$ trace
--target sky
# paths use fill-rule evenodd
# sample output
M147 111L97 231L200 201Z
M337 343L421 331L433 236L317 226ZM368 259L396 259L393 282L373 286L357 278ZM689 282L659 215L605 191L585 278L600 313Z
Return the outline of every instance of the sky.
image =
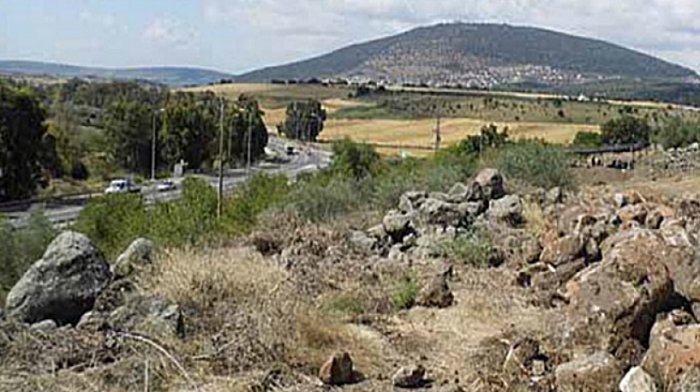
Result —
M88 66L126 67L133 66L196 66L236 73L314 56L343 46L397 33L419 26L445 22L487 22L534 26L606 40L672 61L700 71L700 0L289 0L0 0L0 59L38 60Z

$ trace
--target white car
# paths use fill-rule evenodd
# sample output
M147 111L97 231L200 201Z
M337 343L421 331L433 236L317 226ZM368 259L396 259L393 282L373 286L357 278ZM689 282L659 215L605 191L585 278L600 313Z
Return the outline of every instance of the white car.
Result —
M131 180L125 179L117 179L119 180L114 180L110 182L109 186L105 190L105 194L133 193L137 193L140 192L140 188L134 184Z
M176 189L176 186L174 182L170 180L163 180L157 184L156 188L158 192L168 192Z

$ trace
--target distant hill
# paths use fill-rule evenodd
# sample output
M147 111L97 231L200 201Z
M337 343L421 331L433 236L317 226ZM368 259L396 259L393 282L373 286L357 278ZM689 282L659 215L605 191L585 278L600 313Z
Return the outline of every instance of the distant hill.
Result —
M346 47L318 57L285 65L266 68L241 75L236 80L240 82L263 82L275 79L344 78L383 80L396 83L461 84L467 86L490 87L519 83L542 83L550 85L562 85L620 78L652 80L665 79L692 79L698 76L694 71L633 50L599 40L584 38L537 28L494 24L476 24L454 23L418 28L398 35Z
M142 80L174 86L197 85L207 84L220 81L222 79L232 79L233 75L205 69L185 67L155 67L133 68L108 68L84 67L61 64L29 61L0 61L0 74L18 74L23 75L64 77L68 78L75 77L85 78L90 77L102 79L133 79Z

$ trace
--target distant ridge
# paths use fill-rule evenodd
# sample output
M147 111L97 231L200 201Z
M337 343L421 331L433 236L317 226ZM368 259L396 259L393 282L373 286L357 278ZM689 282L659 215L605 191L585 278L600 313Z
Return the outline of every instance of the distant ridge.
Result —
M0 60L0 74L15 74L37 76L49 76L70 78L74 77L107 79L140 80L174 86L198 85L214 83L224 79L233 79L234 75L216 71L191 67L150 67L128 68L114 68L84 67L55 63L31 61Z
M693 80L699 76L692 70L643 53L599 40L590 39L532 27L523 27L498 24L479 24L451 23L418 28L397 35L350 46L310 59L279 66L269 67L240 75L236 80L242 82L267 82L275 79L344 78L380 80L397 83L460 84L470 86L492 87L505 84L530 83L562 85L620 78L647 80Z

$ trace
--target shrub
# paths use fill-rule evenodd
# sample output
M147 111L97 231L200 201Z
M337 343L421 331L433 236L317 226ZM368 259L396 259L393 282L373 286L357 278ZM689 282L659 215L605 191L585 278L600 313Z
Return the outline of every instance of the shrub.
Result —
M90 175L87 166L81 161L75 161L71 166L70 176L74 179L83 181L88 179Z
M575 184L571 170L570 159L568 154L563 148L536 140L526 140L511 144L496 152L490 159L492 164L498 167L508 179L520 181L531 186L546 188L559 187L567 189L573 188Z
M0 299L4 304L5 295L33 263L41 257L49 244L57 234L51 223L45 216L42 211L33 211L30 216L26 228L15 230L0 216L0 251Z
M325 306L325 308L329 311L345 315L356 316L365 313L366 309L362 299L352 293L342 293L331 298Z
M257 223L259 215L270 208L280 205L287 199L290 189L287 177L282 175L274 176L269 176L264 175L257 175L244 185L226 202L224 212L224 218L222 224L227 232L235 234L247 233L253 229Z
M572 143L574 146L581 147L595 148L603 145L602 138L600 134L595 132L580 131L576 134Z
M398 309L409 309L414 306L418 292L418 287L415 276L412 274L405 274L402 278L399 284L395 288L392 294L391 299L394 306Z
M333 158L331 168L334 172L360 179L376 173L378 165L380 161L380 157L373 147L367 144L353 142L348 138L334 142L332 147L333 153Z
M678 117L674 117L660 127L655 131L653 139L657 143L661 145L665 148L675 148L687 146L693 143L700 142L700 121L694 121L684 120Z
M302 181L296 184L289 196L288 207L302 219L311 222L322 222L329 221L352 211L367 207L366 203L370 199L371 191L371 183L367 180L360 180L321 175L306 181Z
M480 230L476 230L469 233L461 235L452 240L438 244L438 253L450 258L463 262L464 264L476 267L486 267L493 264L497 264L495 260L497 253L488 234Z

